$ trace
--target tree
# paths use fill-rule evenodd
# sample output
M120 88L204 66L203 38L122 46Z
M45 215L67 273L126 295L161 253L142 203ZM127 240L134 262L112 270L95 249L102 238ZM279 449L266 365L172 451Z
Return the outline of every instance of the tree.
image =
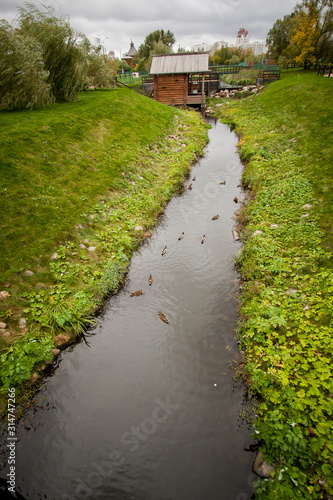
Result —
M157 30L153 32L146 36L144 43L139 46L138 53L138 58L147 60L151 54L155 53L155 54L160 52L156 52L157 49L161 50L163 48L169 48L171 53L172 46L175 42L175 39L173 33L169 31L165 32L162 28L161 30Z
M332 8L333 0L303 0L303 2L295 7L293 13L284 17L283 20L277 20L268 34L267 41L270 56L286 65L292 63L304 65L304 69L309 67L313 64L321 60L331 61L333 57L333 44L332 40L333 30L333 10Z
M296 57L295 58L296 63L304 65L305 69L318 61L321 55L322 49L322 44L332 37L333 29L332 6L332 0L305 0L299 8L295 16L295 24L296 28L291 38L291 46L295 48Z
M96 45L92 45L87 39L85 42L85 50L87 54L87 60L88 66L85 86L93 86L99 88L107 88L114 85L114 78L117 73L117 71L119 60L113 61L106 55L103 47L99 39L95 39Z
M41 45L34 38L28 37L24 37L17 31L12 28L4 19L0 24L0 109L12 110L12 109L41 107L50 104L54 101L48 81L49 73L45 70Z
M241 48L223 46L213 54L214 55L209 57L213 64L220 65L238 64L245 60L247 52Z
M87 54L84 49L83 36L70 27L69 21L65 18L56 18L53 8L47 7L45 12L41 12L34 5L27 3L25 8L19 8L19 15L18 19L19 27L18 31L24 37L34 39L42 48L42 52L45 69L48 73L48 82L51 87L51 93L57 101L71 101L75 99L78 91L83 89L88 66L87 59Z
M278 19L268 33L266 41L268 48L269 56L278 61L280 56L284 55L289 45L292 32L293 24L294 13L285 15L283 19Z
M115 73L108 65L103 55L92 52L87 57L88 62L88 66L86 80L86 86L93 86L99 88L107 88L113 86L113 82Z

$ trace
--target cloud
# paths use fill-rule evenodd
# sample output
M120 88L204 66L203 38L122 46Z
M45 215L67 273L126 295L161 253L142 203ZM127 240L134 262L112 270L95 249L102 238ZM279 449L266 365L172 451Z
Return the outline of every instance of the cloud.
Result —
M53 6L58 16L68 15L72 27L88 36L91 41L96 37L100 37L106 49L124 52L128 50L132 38L137 49L149 33L158 29L170 30L174 33L176 40L175 49L179 45L188 48L197 43L211 43L221 40L226 40L230 44L234 43L239 28L243 27L248 30L252 41L264 39L276 20L292 12L297 0L282 0L272 3L265 0L198 0L116 0L45 0L43 4ZM18 13L16 6L24 6L24 0L16 0L14 4L12 0L0 0L0 16L11 23ZM37 7L42 8L40 3L36 2Z

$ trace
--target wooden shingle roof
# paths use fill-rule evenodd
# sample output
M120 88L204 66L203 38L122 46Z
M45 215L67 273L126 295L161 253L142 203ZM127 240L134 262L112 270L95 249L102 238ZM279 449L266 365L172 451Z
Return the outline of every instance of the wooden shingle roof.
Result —
M156 75L160 74L195 73L208 73L209 53L178 53L180 54L154 55L152 57L152 61L150 73Z

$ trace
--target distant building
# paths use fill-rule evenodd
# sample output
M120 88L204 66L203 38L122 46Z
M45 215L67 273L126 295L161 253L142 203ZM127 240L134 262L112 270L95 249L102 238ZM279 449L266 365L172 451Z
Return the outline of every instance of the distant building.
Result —
M133 41L131 41L129 51L123 55L122 60L123 60L131 67L132 67L133 61L134 56L137 54L137 51L134 45Z
M237 35L236 40L236 48L240 48L245 50L250 48L251 49L254 56L256 56L264 54L267 50L266 41L260 41L250 42L250 38L249 34L247 30L243 28L240 28Z
M109 59L114 60L115 58L115 52L113 51L109 51L108 56Z
M191 51L194 52L210 52L211 48L212 50L212 45L209 45L205 42L201 44L197 44L191 47Z
M238 31L238 33L236 39L236 48L241 48L246 49L248 46L250 37L248 32L246 29L242 28L241 27Z
M256 41L256 42L249 44L249 46L252 50L252 52L254 56L258 56L263 54L267 52L268 49L265 41L263 42Z
M207 52L211 54L212 55L218 50L219 50L224 46L228 46L228 42L222 41L218 41L211 45L210 45L206 43L198 44L191 47L191 51L194 52Z

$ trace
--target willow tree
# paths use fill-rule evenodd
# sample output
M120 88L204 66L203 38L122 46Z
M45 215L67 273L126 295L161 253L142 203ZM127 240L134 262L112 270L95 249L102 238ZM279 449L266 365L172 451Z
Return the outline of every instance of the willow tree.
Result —
M48 73L48 77L47 81L51 89L51 93L54 97L56 101L72 101L76 98L77 92L83 89L87 70L87 55L85 49L84 39L85 37L77 32L70 26L68 18L65 17L57 18L53 9L49 7L45 7L45 11L40 11L34 4L26 3L25 7L19 8L18 25L18 31L23 37L33 39L42 47L42 56L45 69Z
M54 101L51 91L51 87L48 82L49 74L45 69L42 51L42 47L35 38L27 37L22 36L18 31L13 29L6 21L2 20L0 26L0 110L10 110L22 108L30 108L46 106Z

